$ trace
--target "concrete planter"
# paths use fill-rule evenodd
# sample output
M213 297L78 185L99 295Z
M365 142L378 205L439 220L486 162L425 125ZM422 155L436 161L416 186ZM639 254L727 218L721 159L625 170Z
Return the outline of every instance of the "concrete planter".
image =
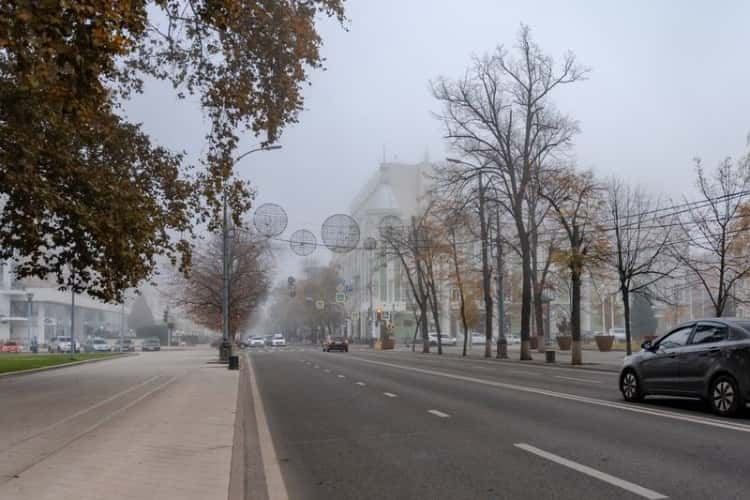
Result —
M387 339L381 340L376 341L375 348L377 350L387 350L394 349L395 347L395 339L391 338Z
M607 352L611 351L614 341L615 336L611 335L596 335L594 338L599 351L602 352Z
M568 335L558 335L556 338L560 351L570 351L572 344L572 336Z

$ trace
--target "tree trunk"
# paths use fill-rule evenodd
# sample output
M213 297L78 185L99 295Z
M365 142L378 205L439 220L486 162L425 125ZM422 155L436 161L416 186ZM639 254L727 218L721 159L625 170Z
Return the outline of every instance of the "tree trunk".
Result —
M572 349L571 364L576 365L582 364L581 331L581 270L574 266L571 270L571 287L572 291L571 304L571 323Z
M483 287L485 310L485 358L492 358L492 319L493 303L491 293L491 272L489 262L488 250L489 244L489 235L486 208L485 191L480 173L479 178L479 208L480 228Z
M627 288L621 287L621 291L623 304L623 311L625 327L626 341L626 355L632 355L631 341L632 337L631 330L630 311L629 292Z
M530 266L530 255L527 235L519 234L522 257L522 297L521 314L521 340L522 338L520 360L532 360L530 349L530 328L531 306L532 294Z
M542 299L542 293L541 286L534 290L534 318L536 329L536 335L538 339L538 352L545 352L545 338L544 329L545 325L544 318L544 305Z
M426 301L424 301L421 310L421 329L423 344L423 353L429 353L430 351L428 329L428 324L426 306Z

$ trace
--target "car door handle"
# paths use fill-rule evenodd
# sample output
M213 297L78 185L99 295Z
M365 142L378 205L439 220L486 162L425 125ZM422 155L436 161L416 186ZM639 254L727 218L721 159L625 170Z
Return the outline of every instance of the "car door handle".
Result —
M702 351L700 354L700 356L707 356L719 353L720 352L720 348L719 347L715 347L707 350Z
M668 357L673 358L677 357L677 353L676 353L673 352L668 354Z

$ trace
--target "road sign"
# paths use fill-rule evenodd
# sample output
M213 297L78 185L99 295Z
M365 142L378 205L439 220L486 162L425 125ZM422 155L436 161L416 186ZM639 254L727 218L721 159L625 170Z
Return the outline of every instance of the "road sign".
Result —
M340 293L345 291L345 287L343 283L340 283L336 285L336 291Z
M337 294L336 292L335 301L338 303L344 303L346 300L346 294L342 292L338 292Z
M319 300L315 302L316 309L319 310L324 310L325 308L325 301L321 300Z

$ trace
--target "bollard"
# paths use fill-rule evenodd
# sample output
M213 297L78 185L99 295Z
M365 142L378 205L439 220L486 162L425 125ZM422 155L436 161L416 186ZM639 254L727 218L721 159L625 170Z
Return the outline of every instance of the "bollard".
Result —
M555 363L555 355L556 351L554 350L549 349L545 351L546 362L549 363Z
M239 356L237 355L230 355L228 359L229 363L228 364L228 369L231 370L239 370Z

